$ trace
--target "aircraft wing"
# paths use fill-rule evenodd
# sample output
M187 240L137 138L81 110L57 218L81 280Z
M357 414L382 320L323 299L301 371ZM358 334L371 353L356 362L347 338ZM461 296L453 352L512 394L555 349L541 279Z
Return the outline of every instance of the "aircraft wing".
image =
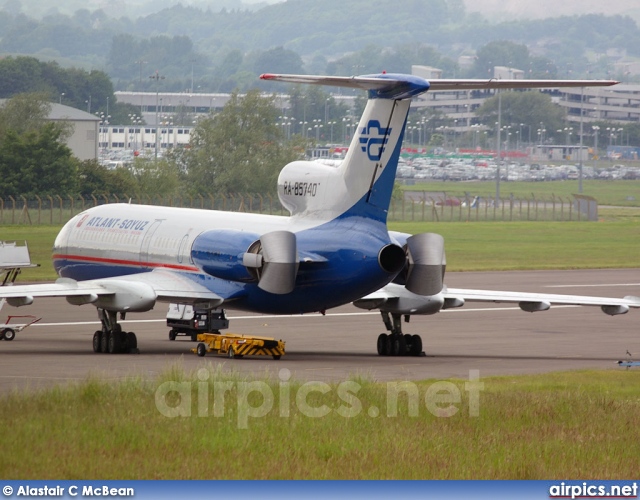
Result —
M504 302L517 303L523 311L532 312L548 310L553 305L599 306L607 314L611 315L624 314L631 308L640 308L640 297L629 296L619 298L516 292L504 291L464 289L444 287L441 293L431 296L422 296L411 292L401 285L391 283L377 291L353 302L356 306L365 309L377 309L398 314L432 314L440 310L462 306L467 302L490 302L499 303Z
M151 309L156 302L206 303L215 308L224 302L223 298L183 275L175 272L158 269L153 271L114 278L80 281L64 278L60 278L54 283L19 285L8 287L0 287L0 299L6 299L9 304L15 306L29 305L38 297L65 297L69 303L76 305L91 303L98 307L119 311L145 311Z
M518 303L523 310L530 312L545 310L549 309L553 304L562 305L600 306L605 313L612 315L626 313L631 308L640 308L640 297L628 296L621 298L600 297L573 295L550 294L484 290L449 288L445 287L442 293L445 299L453 301L457 299L466 302L493 302L497 303L504 302Z

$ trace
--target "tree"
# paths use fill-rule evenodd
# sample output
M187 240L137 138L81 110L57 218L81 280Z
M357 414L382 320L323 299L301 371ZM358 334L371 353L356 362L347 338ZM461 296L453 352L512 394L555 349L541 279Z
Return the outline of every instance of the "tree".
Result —
M47 100L47 95L44 93L34 93L30 94L19 94L10 99L5 102L4 106L0 107L0 143L2 143L4 136L11 130L18 134L22 134L31 131L35 131L42 127L50 112L51 107Z
M539 91L516 91L502 92L501 101L501 125L506 126L523 124L528 127L532 133L540 128L546 129L546 137L552 137L557 129L563 128L564 114L563 110L554 104L550 96ZM490 130L495 130L495 124L498 120L498 96L496 95L487 100L476 112L482 122L488 126Z
M151 196L167 196L174 195L178 190L180 179L180 170L177 164L167 159L156 161L144 158L136 158L134 162L132 173L134 178L137 183L135 194L139 194Z
M194 131L189 148L181 158L182 166L187 172L188 191L193 193L222 192L274 192L279 171L287 163L296 158L297 154L293 147L283 142L283 133L276 124L278 110L273 106L274 98L263 98L257 90L248 92L243 98L235 91L231 96L229 101L219 114L199 122Z
M80 195L86 198L92 195L96 195L106 193L126 194L131 195L137 194L138 188L138 184L136 180L129 170L120 168L113 170L108 170L104 165L100 165L97 160L85 160L78 165L78 180L79 184L78 188Z
M36 130L30 130L21 134L12 129L7 131L0 145L0 196L17 195L50 195L54 194L63 195L71 194L76 192L77 166L70 149L61 142L62 130L53 123L48 123Z
M507 41L502 40L500 41L493 41L480 48L477 52L474 67L474 76L478 78L493 78L494 66L503 66L512 68L527 69L529 66L529 52L527 46Z

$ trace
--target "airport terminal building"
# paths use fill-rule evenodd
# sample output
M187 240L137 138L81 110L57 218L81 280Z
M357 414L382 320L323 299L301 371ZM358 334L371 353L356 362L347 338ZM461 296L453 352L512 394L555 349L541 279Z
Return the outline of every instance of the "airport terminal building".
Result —
M140 107L140 115L146 125L125 126L121 125L102 125L99 131L99 146L103 149L155 149L157 140L159 150L187 145L197 117L221 110L229 99L229 94L207 93L116 92L116 100ZM554 102L565 110L572 132L572 138L575 143L582 122L584 136L593 134L592 123L606 121L621 125L640 121L640 84L620 84L610 87L548 89L543 92L550 94ZM430 108L448 118L452 124L447 126L447 133L458 136L471 132L479 132L483 130L474 113L486 100L494 95L495 90L451 90L428 92L413 100L412 105L413 109ZM527 126L517 132L518 141L532 145L543 141L544 130L533 130ZM524 71L512 68L494 67L494 78L524 79ZM413 65L411 73L429 79L440 78L442 73L440 69ZM280 108L285 118L289 107L288 96L280 93L276 98L276 106ZM354 96L335 95L351 108L355 100ZM185 115L192 119L188 122L176 118ZM413 124L417 130L421 124ZM606 131L600 131L602 138Z

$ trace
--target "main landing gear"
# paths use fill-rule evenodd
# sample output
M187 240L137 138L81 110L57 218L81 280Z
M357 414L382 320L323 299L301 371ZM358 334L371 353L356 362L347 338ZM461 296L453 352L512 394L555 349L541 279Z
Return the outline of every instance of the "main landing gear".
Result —
M381 311L382 319L387 330L391 332L390 334L381 333L378 338L377 343L377 350L379 355L388 356L419 356L423 355L422 348L422 338L418 335L402 334L402 318L400 314L391 313ZM408 322L409 315L404 319Z
M139 353L137 346L137 338L134 332L123 332L121 326L117 322L117 313L98 308L99 317L102 324L102 329L95 332L93 338L93 348L94 352L99 353L99 352L112 354L121 353ZM121 313L121 319L124 319L125 313Z

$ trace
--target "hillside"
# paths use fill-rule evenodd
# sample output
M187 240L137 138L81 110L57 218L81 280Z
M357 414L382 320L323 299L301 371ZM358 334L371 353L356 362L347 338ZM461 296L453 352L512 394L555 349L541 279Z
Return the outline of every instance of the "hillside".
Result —
M495 21L551 18L553 17L589 14L620 15L627 15L633 18L636 22L640 22L640 7L637 3L626 0L612 0L605 2L598 0L565 0L561 2L554 0L538 0L534 2L523 2L519 0L464 0L467 12L478 12L484 16Z

